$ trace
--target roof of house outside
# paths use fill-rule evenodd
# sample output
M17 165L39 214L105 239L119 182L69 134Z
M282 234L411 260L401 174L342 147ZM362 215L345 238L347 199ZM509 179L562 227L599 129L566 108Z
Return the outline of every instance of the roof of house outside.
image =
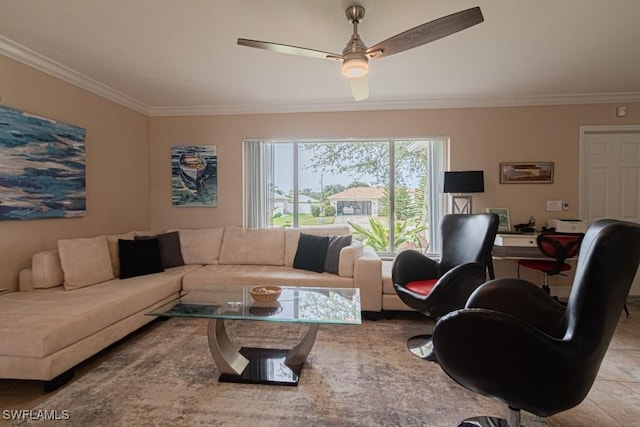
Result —
M385 189L382 187L354 187L345 190L341 192L329 196L329 199L333 201L338 200L359 200L366 199L370 200L375 199L381 199L384 197L384 193ZM409 187L408 186L407 190L409 194L415 195L417 189Z
M299 194L298 197L298 203L320 203L320 201L314 198L307 196L308 195Z
M271 198L276 202L292 202L292 197L290 196L280 194L275 192L271 192ZM314 198L304 195L300 194L298 197L298 203L320 203L320 201Z
M271 194L271 198L275 201L277 202L288 201L288 197L286 196L272 191Z
M354 188L349 188L341 192L329 196L329 200L334 200L347 199L351 200L364 199L379 199L383 198L384 194L384 188L380 187L352 187Z

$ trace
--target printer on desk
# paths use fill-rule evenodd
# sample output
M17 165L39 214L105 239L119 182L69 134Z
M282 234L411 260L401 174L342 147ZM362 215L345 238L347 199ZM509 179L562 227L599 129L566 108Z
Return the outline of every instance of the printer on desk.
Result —
M588 227L587 222L582 220L576 219L548 219L547 224L548 228L553 228L556 232L577 233L585 233Z

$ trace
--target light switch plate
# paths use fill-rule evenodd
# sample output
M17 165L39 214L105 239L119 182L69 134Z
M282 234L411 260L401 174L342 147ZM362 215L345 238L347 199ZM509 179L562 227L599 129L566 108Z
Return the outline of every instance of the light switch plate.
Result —
M563 209L563 201L561 200L547 200L547 211L562 211Z

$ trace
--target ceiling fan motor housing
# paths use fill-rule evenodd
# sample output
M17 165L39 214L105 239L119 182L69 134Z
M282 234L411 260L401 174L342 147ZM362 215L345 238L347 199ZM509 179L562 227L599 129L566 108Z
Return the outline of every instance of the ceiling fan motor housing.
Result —
M365 14L365 9L363 6L359 5L352 5L346 9L346 15L347 17L351 22L356 21L361 21Z
M367 75L368 71L368 58L366 54L367 47L361 39L358 33L357 28L359 21L364 17L365 11L364 7L357 5L353 5L346 9L346 16L353 24L353 34L350 40L345 47L343 51L343 63L342 72L345 77L352 78L358 78Z

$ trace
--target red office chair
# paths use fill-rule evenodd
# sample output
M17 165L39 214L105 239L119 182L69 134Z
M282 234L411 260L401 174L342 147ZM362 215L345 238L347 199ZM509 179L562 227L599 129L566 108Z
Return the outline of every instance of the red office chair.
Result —
M518 263L518 277L520 277L520 266L526 267L535 270L541 271L544 276L544 282L542 288L547 294L550 294L549 280L549 276L557 275L572 268L564 260L574 257L578 254L584 233L576 233L543 232L537 236L537 245L539 249L544 255L554 260L520 260Z

